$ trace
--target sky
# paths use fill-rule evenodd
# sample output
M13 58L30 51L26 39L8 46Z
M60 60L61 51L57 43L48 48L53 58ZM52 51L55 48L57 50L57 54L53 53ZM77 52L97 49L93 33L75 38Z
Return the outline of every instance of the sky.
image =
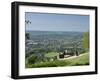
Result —
M37 31L71 31L80 32L84 32L89 31L89 15L81 15L67 14L62 14L48 13L43 13L29 12L25 12L25 20L28 20L32 23L25 24L26 30Z

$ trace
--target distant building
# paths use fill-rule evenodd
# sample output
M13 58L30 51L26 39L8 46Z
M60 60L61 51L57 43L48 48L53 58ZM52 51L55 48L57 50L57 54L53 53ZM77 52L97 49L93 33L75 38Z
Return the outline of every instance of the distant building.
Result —
M26 40L26 45L32 45L37 44L39 43L32 41L34 40Z
M59 58L67 58L71 56L76 56L74 55L79 56L79 52L77 50L75 51L70 50L66 50L62 53L59 53Z

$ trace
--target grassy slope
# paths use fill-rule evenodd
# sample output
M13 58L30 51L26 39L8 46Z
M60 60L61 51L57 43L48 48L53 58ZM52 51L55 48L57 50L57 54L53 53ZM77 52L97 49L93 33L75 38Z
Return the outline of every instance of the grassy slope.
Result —
M70 61L72 63L68 64L72 66L77 65L89 65L89 54L88 53L84 53L84 54L78 57L66 60L66 61Z
M28 66L29 68L42 67L52 67L65 66L77 66L82 65L80 66L85 65L89 65L89 54L88 53L84 53L83 55L73 58L64 60L60 60L52 61L44 62L33 64ZM52 54L53 54L53 53L52 52Z

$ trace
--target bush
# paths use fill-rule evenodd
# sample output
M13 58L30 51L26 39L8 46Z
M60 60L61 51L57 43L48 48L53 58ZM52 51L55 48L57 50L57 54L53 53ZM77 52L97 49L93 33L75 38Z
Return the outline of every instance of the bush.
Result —
M36 55L33 55L28 58L28 63L30 64L34 64L38 59Z
M57 61L53 61L45 62L37 63L30 65L29 69L30 68L41 67L52 67L65 66L69 65L71 63L68 61L63 61L55 60Z

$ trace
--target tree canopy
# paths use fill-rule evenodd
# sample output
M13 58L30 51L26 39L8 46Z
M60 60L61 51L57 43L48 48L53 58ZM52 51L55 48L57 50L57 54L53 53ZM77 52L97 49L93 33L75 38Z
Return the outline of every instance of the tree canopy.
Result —
M30 34L28 33L25 34L26 39L30 39Z
M83 36L83 45L85 49L88 49L89 47L89 32L85 32Z

